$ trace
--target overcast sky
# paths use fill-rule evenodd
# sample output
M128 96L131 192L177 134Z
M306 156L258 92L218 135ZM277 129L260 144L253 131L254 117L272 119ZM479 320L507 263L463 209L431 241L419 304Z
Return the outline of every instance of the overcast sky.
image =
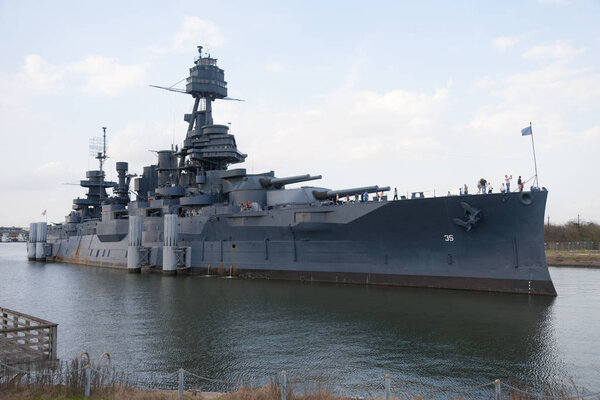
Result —
M425 191L427 195L454 193L466 182L473 190L479 177L487 178L497 192L505 174L532 178L534 169L530 137L522 137L519 130L533 123L540 183L550 191L547 212L552 223L580 217L586 220L600 221L600 186L598 182L600 142L600 1L507 1L497 2L449 1L229 2L215 1L135 2L56 1L0 1L0 158L2 162L0 193L0 225L26 226L47 208L49 221L60 222L71 209L72 198L85 195L82 188L65 183L78 183L88 169L98 168L88 149L90 138L101 134L101 126L108 126L109 148L108 177L115 179L114 162L129 161L130 171L140 173L142 166L157 162L152 152L182 142L187 128L182 115L192 109L191 96L149 88L149 84L169 86L187 76L199 45L204 45L225 71L230 97L243 98L245 102L216 102L214 114L216 123L231 123L240 150L249 155L243 167L254 173L275 170L277 176L321 173L325 179L314 184L337 189L375 184L397 187L400 192Z

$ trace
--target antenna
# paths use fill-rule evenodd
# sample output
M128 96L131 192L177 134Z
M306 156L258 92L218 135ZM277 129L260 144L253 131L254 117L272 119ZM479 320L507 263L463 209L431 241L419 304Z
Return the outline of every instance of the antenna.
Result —
M106 152L106 127L102 127L103 131L103 150L102 157L100 160L100 169L102 172L102 166L104 159L108 158L107 157Z
M91 137L89 140L89 155L99 160L100 167L100 171L103 171L104 160L109 157L107 156L106 133L106 127L102 127L103 131L102 137Z

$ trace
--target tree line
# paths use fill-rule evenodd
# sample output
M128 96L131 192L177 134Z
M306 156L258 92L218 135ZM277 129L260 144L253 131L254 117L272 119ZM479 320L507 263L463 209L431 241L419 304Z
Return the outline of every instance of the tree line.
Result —
M579 222L575 219L564 224L546 224L544 231L544 242L580 242L587 241L600 242L600 225L593 222Z

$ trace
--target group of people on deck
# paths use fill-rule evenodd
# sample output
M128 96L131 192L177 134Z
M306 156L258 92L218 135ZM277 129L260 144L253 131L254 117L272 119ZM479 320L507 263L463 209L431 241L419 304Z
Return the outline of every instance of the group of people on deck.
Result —
M489 194L493 193L493 185L484 178L481 178L477 183L477 194ZM512 175L506 174L500 188L500 193L509 193L511 185ZM522 192L524 188L524 182L521 176L519 176L517 182L517 191ZM469 190L467 184L464 184L464 186L459 188L459 195L465 195L469 194ZM449 191L447 195L451 195Z
M369 192L365 192L361 194L357 193L354 196L354 203L363 202L369 202ZM335 199L335 204L350 204L351 202L350 195L346 194L345 197L341 197L337 193ZM373 200L376 201L381 201L385 199L383 190L380 192L375 192Z

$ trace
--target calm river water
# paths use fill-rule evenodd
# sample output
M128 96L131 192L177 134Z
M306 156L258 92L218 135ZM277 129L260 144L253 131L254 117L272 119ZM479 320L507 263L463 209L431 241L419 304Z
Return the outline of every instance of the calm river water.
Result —
M555 298L442 290L417 289L193 277L164 277L152 274L132 275L122 271L53 263L46 264L27 261L25 244L0 244L0 305L58 323L58 350L60 359L73 359L81 350L88 350L95 360L104 351L110 352L116 369L132 371L153 381L182 367L196 374L226 380L244 380L256 384L267 382L279 371L286 370L291 381L319 383L348 394L363 394L386 373L398 378L433 385L464 385L482 383L497 378L517 385L539 388L551 383L572 381L592 391L600 391L600 269L550 268L559 296ZM203 389L218 389L216 383Z

